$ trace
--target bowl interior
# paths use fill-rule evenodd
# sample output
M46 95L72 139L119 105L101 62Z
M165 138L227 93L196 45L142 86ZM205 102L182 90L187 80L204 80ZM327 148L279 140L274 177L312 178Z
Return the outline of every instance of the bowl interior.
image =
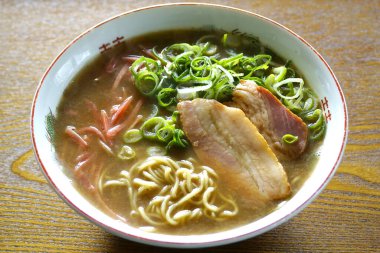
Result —
M341 159L346 140L347 116L344 98L338 83L331 70L321 56L301 38L286 28L272 21L258 15L235 9L221 6L198 4L174 4L145 8L120 15L104 22L90 29L71 42L55 60L46 72L41 81L35 96L32 111L32 120L31 124L33 141L36 155L45 174L61 197L80 213L105 229L120 236L145 243L173 247L193 247L210 246L234 242L260 234L286 221L305 207L323 188L332 177ZM261 219L241 227L215 234L207 235L178 236L153 234L139 230L109 217L97 209L82 196L73 186L70 179L64 173L61 165L47 136L45 124L46 116L51 110L54 115L63 92L71 80L83 66L96 56L121 41L154 31L166 30L182 28L206 28L208 27L232 31L236 29L240 31L259 38L262 43L272 49L283 58L291 60L319 97L327 120L328 126L324 142L319 151L321 157L310 176L299 191L288 201L279 208Z

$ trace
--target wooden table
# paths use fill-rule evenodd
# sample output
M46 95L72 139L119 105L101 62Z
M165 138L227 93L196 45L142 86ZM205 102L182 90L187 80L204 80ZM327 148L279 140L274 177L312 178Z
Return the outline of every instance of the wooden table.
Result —
M192 252L376 252L380 252L380 62L380 1L273 1L269 0L261 1L215 1L208 2L230 5L258 13L280 22L299 34L314 46L328 61L341 83L348 104L349 118L349 139L343 161L336 175L319 197L300 214L287 223L263 235L236 244ZM174 252L178 251L147 246L121 239L106 232L87 221L72 210L57 196L47 183L38 167L32 151L29 129L29 117L32 98L40 77L53 59L70 40L89 27L110 16L135 8L168 1L83 1L76 3L72 1L11 1L1 0L0 5L0 152L0 251L67 252Z

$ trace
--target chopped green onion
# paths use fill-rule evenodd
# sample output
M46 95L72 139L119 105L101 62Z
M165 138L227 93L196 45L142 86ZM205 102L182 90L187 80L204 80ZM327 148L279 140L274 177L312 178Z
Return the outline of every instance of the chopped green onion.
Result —
M276 92L272 89L274 88L272 87L275 82L275 75L273 74L271 74L267 77L266 78L264 82L264 87L266 88L273 93L274 93Z
M200 55L201 51L201 49L199 46L193 45L195 46L190 45L187 43L177 43L179 44L174 44L170 46L163 49L161 53L163 59L173 62L174 62L177 57L184 53L188 53L189 52L194 55L196 56Z
M314 122L318 120L320 117L322 113L323 112L319 109L318 109L314 111L309 113L305 116L305 119L310 122Z
M231 84L227 84L220 87L216 90L215 99L219 101L223 102L227 101L231 99L233 90L234 90L235 86Z
M323 121L323 114L321 110L320 109L316 109L315 111L310 113L305 116L306 120L314 123L309 124L308 127L310 130L314 130L318 128L322 125Z
M150 140L157 140L157 131L163 127L167 125L167 123L165 119L161 117L154 117L150 119L149 119L143 123L143 124L141 127L141 132L143 137Z
M135 157L136 154L134 150L130 147L126 145L124 145L121 149L117 156L118 156L119 159L124 160L129 160Z
M171 117L171 122L172 120L173 124L176 124L178 122L179 112L180 111L174 111Z
M143 71L156 72L158 72L160 68L159 64L154 60L150 58L146 57L141 57L138 59L131 65L130 70L133 75L134 75L135 79L139 73Z
M308 128L311 133L310 134L310 139L314 141L320 140L324 135L326 128L326 123L321 109L317 109L305 115L304 120L311 123L308 124Z
M142 71L138 73L135 84L137 88L142 94L147 96L151 96L155 94L159 83L159 79L157 75L153 72L149 71Z
M215 97L215 93L214 89L210 88L211 89L208 89L204 91L200 91L196 94L198 94L198 98L199 97L207 99L214 99Z
M195 81L190 83L195 84L204 84L206 85L194 86L186 88L177 88L177 91L179 95L195 93L196 92L206 90L212 87L212 82L209 80L205 81Z
M220 65L216 65L216 67L222 71L228 79L228 81L232 84L234 81L234 79L231 73Z
M304 80L297 76L289 61L283 65L272 60L271 51L263 47L256 38L237 32L225 33L222 37L211 35L206 35L197 40L196 44L180 43L172 44L159 51L156 47L152 48L153 58L141 57L134 62L130 68L135 81L135 86L143 95L154 98L159 106L167 111L175 112L178 101L189 100L199 97L207 99L215 99L221 102L230 101L236 85L242 80L253 80L256 84L264 87L280 99L285 106L304 120L308 127L310 140L316 140L322 138L326 128L326 123L319 105L317 96L309 89L304 86ZM174 112L171 118L156 117L158 112L158 107L153 107L153 111L144 123L140 130L143 138L166 143L166 149L187 146L188 142L176 126L177 120ZM296 138L284 134L283 140L286 144ZM236 47L240 47L242 52L248 52L253 55L238 52Z
M308 98L304 103L303 108L303 110L307 110L305 111L311 110L314 106L315 102L312 98Z
M326 131L326 125L324 121L323 123L320 127L320 128L317 129L310 134L310 139L314 141L316 141L321 140L324 135Z
M287 67L287 72L285 78L285 79L288 78L295 78L296 76L296 75L295 71L291 68Z
M189 144L185 138L185 135L183 131L179 129L175 129L174 133L173 138L167 145L166 148L167 150L171 150L174 147L186 148Z
M295 136L291 134L285 134L282 138L283 142L287 144L292 144L298 141L298 136Z
M287 68L283 66L279 66L281 67L273 68L273 73L277 74L277 76L275 78L275 82L277 83L283 80L284 79L287 72Z
M261 70L265 70L267 69L272 57L269 55L262 54L258 55L254 56L256 57L250 58L246 57L244 63L242 67L243 67L244 71L249 71L245 76L245 77L249 77L253 75L256 71Z
M216 36L214 35L205 35L207 36L202 36L201 38L197 40L196 45L198 45L202 49L201 53L204 55L209 56L213 55L218 51L217 40L218 40Z
M222 40L221 40L224 47L226 47L226 43L228 35L227 33L222 36Z
M291 100L283 99L283 102L286 107L291 111L296 114L298 114L302 113L302 109L300 105L297 101Z
M157 99L160 106L165 107L167 107L175 103L176 101L177 90L176 89L168 88L163 88L165 89L161 89L157 95Z
M131 143L135 143L141 140L143 137L139 129L133 129L126 131L123 136L123 141L128 144Z
M264 86L266 89L266 86L264 84L264 80L261 78L252 76L250 77L241 78L244 80L250 80L254 81L257 85ZM267 89L271 91L271 90L267 88Z
M161 54L157 53L156 48L157 47L153 47L152 50L153 55L159 60L160 60L161 63L165 65L169 62L167 61L166 60L162 58Z
M222 39L221 41L224 47L231 47L236 48L240 46L241 44L241 40L239 36L236 36L232 34L225 33L222 37Z
M174 134L174 138L175 144L181 147L186 147L188 146L188 142L186 141L184 132L180 129L175 129Z
M240 71L246 76L250 76L249 74L256 66L257 68L257 64L254 58L253 57L249 57L243 56L239 63L239 67L242 68L238 71Z
M218 48L216 45L208 42L207 43L206 42L202 48L202 54L209 56L213 55L217 52Z
M304 88L304 90L305 98L307 99L304 104L304 110L309 111L317 109L318 105L318 99L314 93L308 88ZM306 103L308 99L311 99L312 101L312 106L310 107L306 105Z
M172 126L167 126L160 128L157 132L157 136L158 140L159 140L166 143L170 141L173 137L175 128Z
M197 96L197 92L189 92L187 93L177 93L177 101L191 100L195 98L197 98L198 94Z
M303 79L299 78L289 78L274 84L273 87L274 90L278 96L284 99L289 99L287 100L298 98L301 94L304 83ZM292 85L293 82L299 83L299 87L296 91L295 95L283 95L279 89L280 87L286 85L284 84L288 84ZM294 91L294 89L291 90Z
M245 54L241 53L239 54L238 54L228 58L225 58L219 61L217 61L218 64L224 67L228 68L228 64L229 65L235 62L238 62L244 55Z
M148 120L144 122L140 130L143 137L149 140L162 142L167 144L167 148L174 146L185 147L189 146L184 133L182 130L175 127L177 121L178 113L176 110L169 119L165 119L162 117L155 117Z
M190 76L194 79L192 80L202 81L210 79L212 73L212 69L211 68L212 64L210 58L206 56L201 56L194 58L190 63Z

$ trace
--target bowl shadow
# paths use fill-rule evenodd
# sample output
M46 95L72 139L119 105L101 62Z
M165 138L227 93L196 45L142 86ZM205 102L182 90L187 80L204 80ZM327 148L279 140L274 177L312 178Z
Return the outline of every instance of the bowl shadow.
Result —
M144 252L167 253L181 252L182 253L192 253L227 252L248 252L252 253L257 252L274 252L276 247L277 249L279 243L289 236L286 235L291 231L287 225L282 225L268 232L253 238L249 239L239 242L222 246L204 248L196 249L181 249L158 247L142 244L131 241L109 234L110 246L107 252L111 253L124 252Z

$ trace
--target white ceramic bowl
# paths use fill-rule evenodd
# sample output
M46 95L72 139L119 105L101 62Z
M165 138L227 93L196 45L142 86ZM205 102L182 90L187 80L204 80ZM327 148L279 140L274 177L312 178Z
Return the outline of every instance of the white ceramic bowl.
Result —
M319 53L301 37L287 28L265 17L238 9L216 5L188 3L184 4L173 4L148 7L128 12L109 19L91 28L72 41L57 57L48 68L40 82L34 98L31 115L31 132L36 157L46 177L58 194L74 209L79 213L104 229L116 235L135 241L160 246L190 248L221 245L242 240L259 235L285 222L302 210L319 194L333 176L342 158L347 138L347 111L343 94L338 82L331 69ZM73 187L70 179L64 172L61 164L57 159L54 149L48 139L45 124L45 119L51 109L54 114L62 95L69 82L82 67L106 48L112 46L117 38L124 40L147 33L156 31L180 28L201 28L210 26L230 31L236 29L258 37L262 43L273 50L285 59L290 59L304 76L317 94L321 101L324 112L327 117L327 130L324 142L320 151L320 159L310 177L293 197L278 209L256 221L246 225L226 231L212 234L202 235L181 236L157 234L145 232L113 219L96 208Z

